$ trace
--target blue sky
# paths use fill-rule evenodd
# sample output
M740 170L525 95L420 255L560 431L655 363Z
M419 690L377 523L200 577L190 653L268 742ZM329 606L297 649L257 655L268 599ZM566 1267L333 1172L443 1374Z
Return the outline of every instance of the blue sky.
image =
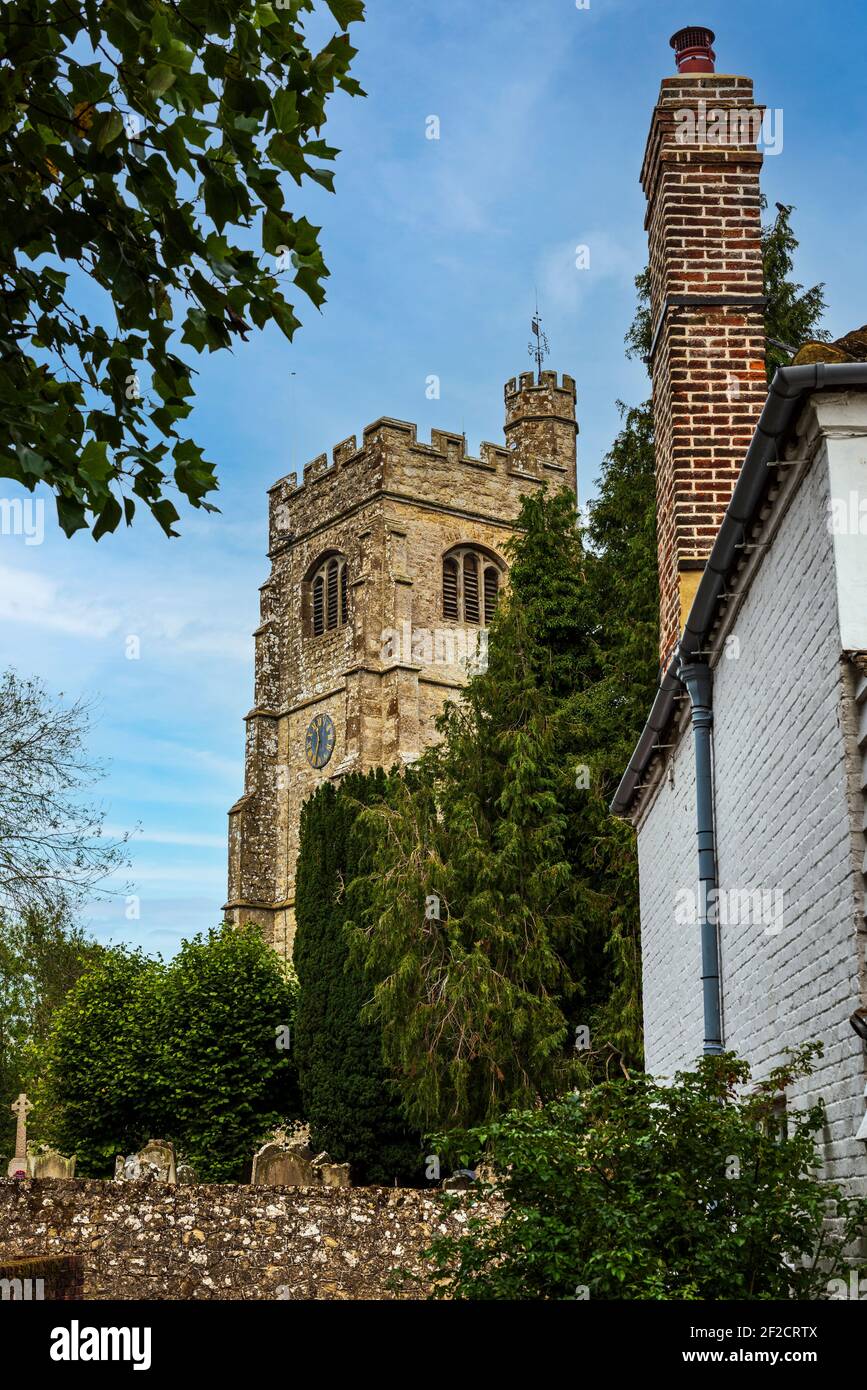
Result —
M311 185L292 205L321 226L330 279L322 313L301 302L302 328L291 346L276 331L252 336L244 347L195 362L200 372L191 432L220 470L219 516L182 511L181 538L169 542L147 518L96 545L84 532L67 541L56 529L50 505L43 544L0 535L0 665L41 676L51 690L95 700L94 754L110 764L95 793L113 829L140 827L127 876L141 903L138 921L127 921L121 891L92 906L84 917L96 936L170 954L184 937L218 922L225 893L226 811L243 786L243 717L252 702L252 631L257 624L258 586L266 576L266 487L382 414L417 421L423 439L432 426L466 432L472 453L482 439L501 440L503 381L528 366L527 343L536 290L551 346L551 366L573 373L578 383L580 490L586 501L618 425L616 401L636 402L648 393L642 366L625 359L622 340L633 310L632 279L645 262L644 203L637 176L660 78L674 71L669 35L688 21L716 30L717 70L753 75L758 100L784 112L782 151L765 161L763 186L769 200L795 204L799 280L827 282L828 328L839 335L867 320L863 82L867 16L861 3L737 0L688 6L663 0L591 0L587 10L568 0L439 0L431 4L371 0L367 22L353 30L365 100L335 99L325 135L340 148L334 197ZM590 269L575 270L575 247L590 247ZM440 376L440 400L427 400L426 379ZM424 138L430 115L440 118L440 140ZM140 639L140 659L125 656L130 635Z

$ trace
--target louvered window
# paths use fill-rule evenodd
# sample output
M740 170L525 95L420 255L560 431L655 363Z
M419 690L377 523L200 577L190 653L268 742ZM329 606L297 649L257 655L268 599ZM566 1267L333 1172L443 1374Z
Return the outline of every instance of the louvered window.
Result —
M496 609L498 599L500 578L498 569L493 564L487 564L484 569L484 604L485 626L489 625Z
M311 583L311 628L313 636L319 636L326 632L340 628L346 623L348 615L348 583L346 562L343 556L333 556L322 564L313 576Z
M313 582L313 633L318 636L324 632L324 577L320 573Z
M338 626L339 606L339 588L338 584L339 576L338 572L339 568L337 560L333 559L329 563L327 573L327 629L333 629Z
M442 616L448 620L488 626L496 609L503 575L500 565L488 555L469 547L462 547L453 551L442 560Z
M463 566L464 594L464 621L471 623L479 623L479 596L478 573L478 563L474 554L467 554L464 558Z
M459 620L458 575L458 562L453 559L445 559L443 566L443 614L446 619Z

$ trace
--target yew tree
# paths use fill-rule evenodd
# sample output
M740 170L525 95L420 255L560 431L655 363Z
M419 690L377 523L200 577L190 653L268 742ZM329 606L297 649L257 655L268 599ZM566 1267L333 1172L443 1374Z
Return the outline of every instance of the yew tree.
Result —
M148 508L169 536L178 517L172 494L204 508L217 484L213 465L181 425L191 411L194 369L181 344L198 353L223 350L273 321L290 341L300 323L293 304L299 293L321 306L326 275L317 228L291 208L286 190L308 178L331 190L336 150L321 138L327 100L335 91L362 94L349 69L354 53L347 26L363 18L363 0L325 0L337 27L318 52L308 44L303 24L322 19L314 0L82 0L6 0L0 18L0 474L32 490L41 484L53 491L64 532L90 527L95 538L132 519L138 504Z

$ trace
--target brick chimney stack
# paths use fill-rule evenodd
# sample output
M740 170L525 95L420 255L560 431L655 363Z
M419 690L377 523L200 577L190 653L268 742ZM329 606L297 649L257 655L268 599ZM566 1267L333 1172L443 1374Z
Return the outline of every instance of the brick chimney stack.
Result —
M694 25L672 36L679 74L663 79L648 138L641 178L647 200L652 330L651 364L657 463L658 556L660 580L661 660L666 664L677 641L766 396L759 176L763 157L757 148L764 108L754 107L752 79L714 72L713 31Z

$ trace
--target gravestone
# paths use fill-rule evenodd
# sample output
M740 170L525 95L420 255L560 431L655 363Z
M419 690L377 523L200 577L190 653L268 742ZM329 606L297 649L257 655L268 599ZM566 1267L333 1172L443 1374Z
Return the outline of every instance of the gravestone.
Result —
M126 1156L116 1155L114 1176L116 1180L137 1181L155 1181L174 1185L178 1182L173 1145L165 1141L152 1139L137 1153Z
M67 1157L48 1145L29 1147L27 1155L27 1168L28 1176L35 1179L53 1178L58 1179L72 1179L75 1174L76 1156Z
M176 1185L177 1179L175 1154L173 1145L166 1141L151 1139L139 1152L137 1156L146 1176L151 1177L157 1181Z
M258 1185L312 1186L317 1184L318 1178L312 1166L312 1155L307 1145L296 1145L291 1147L274 1142L268 1142L254 1155L251 1182Z
M7 1172L8 1177L27 1176L27 1147L26 1132L27 1114L33 1107L23 1091L9 1108L16 1114L16 1134L15 1151L13 1157L8 1163Z
M349 1163L336 1164L329 1163L321 1166L318 1171L322 1185L333 1188L351 1188L350 1171Z
M322 1152L314 1157L309 1146L303 1138L267 1142L256 1154L253 1161L252 1183L261 1185L351 1187L349 1164L333 1164L327 1152Z

